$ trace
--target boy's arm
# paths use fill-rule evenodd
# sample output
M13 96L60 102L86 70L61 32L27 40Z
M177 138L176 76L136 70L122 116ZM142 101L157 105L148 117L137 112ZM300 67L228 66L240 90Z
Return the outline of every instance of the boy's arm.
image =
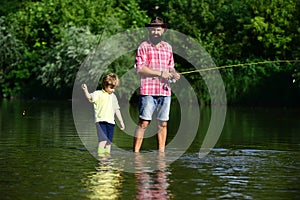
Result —
M88 88L86 84L82 84L82 88L87 99L90 100L92 99L92 97L88 90Z
M118 110L117 108L116 112L116 116L118 119L120 123L120 129L123 130L125 129L125 127L122 116L119 108Z

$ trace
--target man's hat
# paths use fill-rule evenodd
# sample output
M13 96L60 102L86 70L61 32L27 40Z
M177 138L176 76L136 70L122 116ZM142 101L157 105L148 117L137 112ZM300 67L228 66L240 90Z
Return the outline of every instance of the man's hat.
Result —
M150 24L145 24L145 27L157 27L168 28L168 24L167 24L162 21L164 20L158 17L156 17L152 19Z

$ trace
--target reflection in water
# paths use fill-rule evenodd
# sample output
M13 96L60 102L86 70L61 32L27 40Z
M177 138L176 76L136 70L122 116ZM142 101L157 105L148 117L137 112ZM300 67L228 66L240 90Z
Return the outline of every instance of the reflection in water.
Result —
M157 170L153 171L149 171L149 169L144 165L147 161L144 155L140 153L136 153L135 162L136 174L135 172L136 182L136 199L170 199L171 197L170 191L168 189L169 184L168 181L168 177L169 173L166 168L165 153L158 152L156 158Z
M150 199L171 199L172 195L168 189L169 183L168 175L171 173L167 170L165 157L165 153L157 153L152 153L155 157L151 160L148 159L146 154L138 153L134 154L134 166L135 170L134 174L135 182L135 188L131 186L131 190L135 192L135 199L139 200ZM127 173L125 172L121 172L116 166L117 161L113 159L113 156L107 155L101 157L95 172L89 173L86 179L83 180L86 190L89 193L85 196L89 199L122 199L123 194L122 193L123 185L127 180L123 180L125 175L120 173ZM151 162L151 167L154 163L156 166L155 170L149 166L149 162Z
M121 189L122 178L120 172L120 171L113 167L113 163L109 156L105 156L107 157L102 157L96 169L96 172L93 172L90 176L89 175L87 180L83 180L87 186L87 191L90 193L86 196L90 199L119 199L121 195L120 189Z

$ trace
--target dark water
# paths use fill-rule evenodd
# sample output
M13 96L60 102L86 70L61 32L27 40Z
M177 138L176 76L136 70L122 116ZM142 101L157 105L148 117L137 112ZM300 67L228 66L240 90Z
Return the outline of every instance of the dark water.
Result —
M114 155L120 152L113 152L111 156L101 157L98 161L84 148L75 128L72 113L72 102L56 101L43 102L37 101L12 101L2 100L0 106L0 199L300 199L300 120L299 109L259 108L228 108L223 132L215 147L207 156L200 158L198 154L203 136L208 127L210 119L210 108L202 108L200 126L197 136L188 150L178 159L169 165L166 164L167 155L153 152L157 170L152 171L147 168L147 159L142 152L136 155L133 165L135 173L124 172L114 166ZM132 138L122 133L116 128L114 141L131 154ZM170 124L170 139L174 128L178 127L176 108L173 107ZM145 142L144 149L156 149L155 139L148 138Z

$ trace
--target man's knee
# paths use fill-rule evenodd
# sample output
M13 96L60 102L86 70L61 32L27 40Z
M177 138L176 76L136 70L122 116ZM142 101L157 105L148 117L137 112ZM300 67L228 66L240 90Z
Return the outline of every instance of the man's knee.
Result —
M138 126L143 129L146 129L150 123L150 121L142 120L140 120Z
M167 126L167 122L165 121L158 121L158 126L162 128L168 127Z

